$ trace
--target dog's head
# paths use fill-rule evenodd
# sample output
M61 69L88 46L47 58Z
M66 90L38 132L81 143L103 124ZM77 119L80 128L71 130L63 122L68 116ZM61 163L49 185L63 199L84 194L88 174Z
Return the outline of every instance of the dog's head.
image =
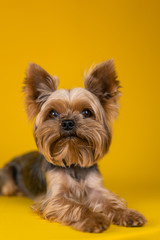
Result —
M84 82L85 88L76 88L68 90L64 89L57 90L58 82L57 77L52 76L39 66L35 64L29 64L27 71L24 90L26 95L25 103L28 116L31 119L35 119L34 128L34 135L39 151L44 155L47 160L55 165L62 166L79 165L83 167L87 167L96 163L108 150L110 145L112 134L112 121L117 113L117 101L120 95L118 90L119 86L119 82L116 80L116 76L114 68L113 60L109 60L97 65L86 74Z

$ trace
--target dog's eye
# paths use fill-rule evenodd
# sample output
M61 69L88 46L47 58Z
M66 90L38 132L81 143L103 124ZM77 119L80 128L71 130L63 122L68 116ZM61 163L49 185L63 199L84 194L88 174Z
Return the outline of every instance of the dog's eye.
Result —
M57 118L59 115L57 111L53 110L51 110L49 114L50 117L53 118Z
M86 118L91 117L92 116L92 112L88 109L84 109L82 112L83 117Z

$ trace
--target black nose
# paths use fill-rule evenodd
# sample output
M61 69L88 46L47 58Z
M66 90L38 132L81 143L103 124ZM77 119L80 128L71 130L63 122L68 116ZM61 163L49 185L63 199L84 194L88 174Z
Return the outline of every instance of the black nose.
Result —
M73 130L73 129L75 125L74 121L72 120L63 120L61 125L62 125L63 130L68 131Z

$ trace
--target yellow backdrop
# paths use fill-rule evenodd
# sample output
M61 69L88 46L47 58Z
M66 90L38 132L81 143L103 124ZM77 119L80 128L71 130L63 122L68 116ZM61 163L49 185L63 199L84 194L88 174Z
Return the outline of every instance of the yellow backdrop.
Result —
M93 63L97 63L113 57L122 87L122 92L120 114L114 125L114 135L109 154L102 159L99 163L106 187L122 196L129 202L129 206L142 212L149 221L144 228L126 228L111 226L109 230L99 235L95 234L81 233L55 223L48 223L32 213L30 209L31 200L16 197L10 198L0 197L0 217L1 235L6 239L17 239L17 235L24 239L157 239L160 232L160 223L159 219L160 209L159 205L160 195L159 189L160 175L159 143L160 135L160 129L159 125L160 119L159 99L160 95L160 53L159 49L160 37L159 25L160 2L155 0L63 0L59 1L53 0L40 1L36 0L22 1L18 0L12 1L7 0L1 3L0 12L0 27L1 31L0 44L0 79L1 91L0 95L1 157L0 162L1 166L14 156L32 150L36 148L32 135L32 128L27 120L23 104L22 84L27 66L30 61L39 64L50 73L58 75L60 79L60 87L69 88L77 86L83 86L83 71Z

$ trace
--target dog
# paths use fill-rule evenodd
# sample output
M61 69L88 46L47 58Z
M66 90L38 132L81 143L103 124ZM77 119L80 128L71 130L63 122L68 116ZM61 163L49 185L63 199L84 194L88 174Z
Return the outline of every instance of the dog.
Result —
M117 78L113 60L112 59L93 66L85 75L84 88L63 89L57 90L58 82L58 78L51 75L38 65L30 63L27 70L24 85L25 101L26 111L29 119L34 122L34 137L39 151L31 152L15 158L4 166L0 171L0 193L5 196L18 195L24 195L35 200L32 209L43 218L73 227L74 229L85 232L100 233L107 229L111 223L112 224L130 227L137 227L142 226L146 223L146 219L142 214L135 210L129 209L125 201L104 187L101 175L98 169L97 162L108 152L112 137L112 127L113 121L118 113L118 101L121 94L120 90L120 84Z

